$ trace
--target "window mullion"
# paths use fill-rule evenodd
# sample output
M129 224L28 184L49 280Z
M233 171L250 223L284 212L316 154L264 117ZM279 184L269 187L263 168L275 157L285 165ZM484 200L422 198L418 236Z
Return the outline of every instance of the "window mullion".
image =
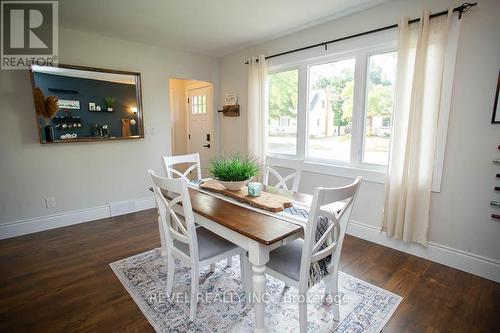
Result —
M355 75L353 101L353 114L352 121L351 144L351 163L360 164L362 159L363 144L365 104L367 69L367 53L363 53L356 56Z
M299 72L298 75L298 101L297 130L297 157L302 159L306 156L307 136L307 116L308 112L307 103L307 92L308 88L307 79L307 65L303 64L298 67Z

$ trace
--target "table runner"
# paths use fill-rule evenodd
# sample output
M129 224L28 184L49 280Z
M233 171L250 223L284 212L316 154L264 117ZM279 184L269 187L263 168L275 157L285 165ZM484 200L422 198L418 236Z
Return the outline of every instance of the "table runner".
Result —
M196 180L191 180L188 184L189 187L203 193L220 199L245 208L273 217L301 226L305 229L309 215L309 207L305 205L294 200L292 200L293 206L285 209L280 212L272 212L258 208L231 198L221 194L202 189L199 185L205 180L201 179L194 179Z

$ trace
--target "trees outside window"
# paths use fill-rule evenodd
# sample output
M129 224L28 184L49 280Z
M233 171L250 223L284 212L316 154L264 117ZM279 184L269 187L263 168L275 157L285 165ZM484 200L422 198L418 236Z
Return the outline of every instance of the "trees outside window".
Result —
M397 53L391 50L374 52L367 49L353 52L352 56L344 55L340 58L318 63L303 61L284 70L269 73L269 110L267 146L268 152L273 155L289 155L307 160L328 163L387 166L389 158Z

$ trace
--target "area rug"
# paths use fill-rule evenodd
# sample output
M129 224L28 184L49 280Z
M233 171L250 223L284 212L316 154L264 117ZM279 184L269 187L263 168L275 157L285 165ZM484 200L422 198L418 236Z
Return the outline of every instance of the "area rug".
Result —
M200 270L200 290L196 321L189 321L190 293L190 269L177 262L173 291L170 295L166 295L166 260L160 256L160 249L154 249L110 264L111 268L153 327L158 333L171 332L252 332L254 323L254 311L241 281L238 258L234 256L232 267L226 267L225 260L217 264L215 272L211 273L208 267ZM339 272L339 295L325 296L323 282L316 285L308 292L308 332L371 332L380 332L387 323L401 301L402 297L358 279L343 272ZM284 283L267 275L266 312L265 322L269 332L298 332L298 315L297 290L292 287L285 287ZM341 321L337 322L333 320L332 309L334 302L339 302Z

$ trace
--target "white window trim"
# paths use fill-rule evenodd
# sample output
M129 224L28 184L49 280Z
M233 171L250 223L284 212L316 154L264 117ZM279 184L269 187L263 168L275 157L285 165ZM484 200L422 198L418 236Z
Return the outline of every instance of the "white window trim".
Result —
M366 88L367 61L369 54L386 52L397 49L397 29L394 29L329 45L327 50L316 48L271 59L268 66L270 74L290 69L299 69L298 96L298 111L307 109L308 81L308 66L313 62L330 62L323 59L337 59L346 54L366 51L364 68L362 72L365 77L362 84L364 91L364 99L361 103L364 107L367 93ZM306 112L298 112L297 121L297 155L272 154L284 158L305 158L304 171L326 175L351 178L361 175L367 181L384 184L386 180L388 167L374 164L334 161L328 160L327 162L306 158L307 132L308 128ZM460 20L452 20L448 41L443 78L443 87L441 95L440 116L439 120L433 174L432 191L440 193L444 166L449 115L451 107L451 101L456 58L460 28ZM362 162L364 147L364 119L366 112L366 107L363 111L363 123L362 145L358 145L360 150L354 153L357 161ZM359 62L356 58L356 67ZM354 149L350 149L352 155ZM353 119L355 113L353 109Z
M368 61L371 56L385 53L397 51L397 47L395 46L391 48L387 48L385 51L382 49L376 49L372 51L367 53L366 57L364 59L365 63L364 72L364 76L363 80L364 80L363 104L364 108L363 113L363 118L362 129L363 133L362 138L363 138L359 160L361 164L366 165L375 165L384 167L384 172L387 173L387 165L374 164L367 162L363 162L364 158L365 150L366 126L365 125L367 109L367 105L366 103L368 99L368 93L367 84L368 76L367 78L368 70ZM391 130L392 128L393 122L391 119Z
M298 70L298 110L306 110L309 104L309 98L308 94L309 80L308 72L310 67L317 65L355 58L355 83L353 102L353 114L352 127L356 126L357 135L353 135L351 140L351 161L331 160L323 160L307 156L308 137L308 121L307 112L297 112L297 140L296 155L284 154L269 154L283 158L299 158L304 159L304 171L320 174L351 178L361 175L366 181L384 184L387 174L387 166L368 163L362 163L364 144L365 122L366 106L365 108L367 77L367 60L370 55L394 51L398 48L395 39L390 40L386 39L381 42L366 47L362 40L357 47L352 47L347 51L334 51L326 52L322 51L320 55L279 63L270 63L268 73L272 74L292 70Z
M358 176L362 176L364 181L366 181L374 183L385 184L387 176L386 171L382 171L375 168L372 169L365 166L356 166L352 164L343 166L337 164L323 163L311 161L308 160L304 162L303 170L307 172L346 178L354 178Z
M387 175L387 167L380 165L364 163L363 165L346 162L342 163L342 161L336 161L336 163L331 163L331 160L311 159L306 159L304 163L303 171L324 175L348 178L354 178L358 176L362 176L364 181L382 184L385 183ZM269 154L272 156L287 159L296 159L296 155L282 154Z
M297 110L301 110L301 107L305 107L305 105L301 105L301 101L300 94L301 94L300 75L301 68L296 65L287 65L283 66L276 66L268 69L268 76L272 74L289 71L296 70L298 71L298 79L299 77L298 86L298 91ZM299 156L304 156L300 155L299 151L301 151L299 147L300 143L300 127L302 122L300 118L305 117L304 113L297 112L297 130L296 153L295 155L287 154L283 154L283 157L288 158ZM273 153L269 155L274 155Z

